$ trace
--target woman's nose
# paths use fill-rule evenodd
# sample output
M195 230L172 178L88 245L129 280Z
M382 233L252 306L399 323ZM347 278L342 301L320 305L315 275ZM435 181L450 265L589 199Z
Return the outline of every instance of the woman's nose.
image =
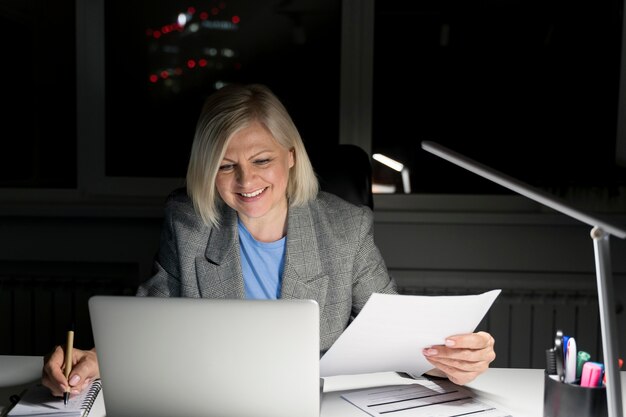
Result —
M250 181L253 176L253 172L252 168L247 166L239 165L237 171L237 179L238 183L244 185L248 182Z

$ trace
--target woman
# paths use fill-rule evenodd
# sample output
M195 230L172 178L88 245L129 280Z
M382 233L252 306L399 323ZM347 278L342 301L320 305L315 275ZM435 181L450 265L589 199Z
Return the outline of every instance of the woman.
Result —
M173 193L167 201L160 248L155 265L155 275L139 286L137 295L145 296L224 298L303 298L316 300L320 309L320 346L323 353L331 346L374 292L395 293L396 289L373 238L373 215L369 208L355 206L331 194L318 191L318 183L301 138L286 109L270 90L260 85L230 85L211 95L204 105L197 125L187 173L187 193ZM422 352L435 368L432 373L447 377L455 383L466 384L486 369L495 357L492 337L486 333L450 336L444 345L426 348ZM84 351L74 349L75 364L69 378L71 389L77 393L99 374L95 349ZM62 395L68 382L62 373L63 349L59 347L45 360L43 382L56 395Z

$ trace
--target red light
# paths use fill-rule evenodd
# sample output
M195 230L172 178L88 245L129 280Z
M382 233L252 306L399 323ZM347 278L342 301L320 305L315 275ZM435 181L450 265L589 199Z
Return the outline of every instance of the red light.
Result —
M195 60L191 59L190 58L187 62L187 67L191 69L193 69L196 65L196 64Z
M169 26L163 26L161 29L162 33L165 34L169 33L171 31Z
M150 74L149 79L150 82L155 83L158 81L158 76L154 74Z
M160 74L161 78L166 79L169 77L169 73L165 70L162 70Z
M199 16L201 20L204 20L208 19L209 15L207 12L203 11L204 12L201 12Z
M153 37L156 39L159 39L161 36L161 32L157 30L156 29L153 33Z
M241 21L240 20L239 16L235 16L237 15L233 16L231 20L232 20L232 23L237 24Z
M215 7L211 9L211 11L213 15L217 15L219 13L219 9L216 7Z
M188 7L187 12L190 14L194 14L196 11L197 10L193 7Z
M198 61L198 65L201 67L206 67L207 63L208 63L206 59L202 58Z

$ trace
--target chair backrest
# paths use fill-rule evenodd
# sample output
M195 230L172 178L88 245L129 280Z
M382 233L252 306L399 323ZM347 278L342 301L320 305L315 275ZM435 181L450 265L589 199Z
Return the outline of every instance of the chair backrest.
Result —
M368 206L373 210L372 177L372 169L369 155L361 148L355 145L347 144L341 144L325 151L323 155L312 156L312 162L320 183L321 189L334 194L354 204Z

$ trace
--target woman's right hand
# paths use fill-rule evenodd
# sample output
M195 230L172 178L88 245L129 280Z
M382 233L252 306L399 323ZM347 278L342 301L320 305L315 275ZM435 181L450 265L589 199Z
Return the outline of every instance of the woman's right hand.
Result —
M70 387L70 394L77 394L85 388L93 381L99 377L99 367L95 348L88 350L73 349L72 354L72 370L67 380L63 372L65 357L63 347L57 346L52 352L45 356L42 374L42 384L50 389L53 395L58 396L62 396L68 386Z

